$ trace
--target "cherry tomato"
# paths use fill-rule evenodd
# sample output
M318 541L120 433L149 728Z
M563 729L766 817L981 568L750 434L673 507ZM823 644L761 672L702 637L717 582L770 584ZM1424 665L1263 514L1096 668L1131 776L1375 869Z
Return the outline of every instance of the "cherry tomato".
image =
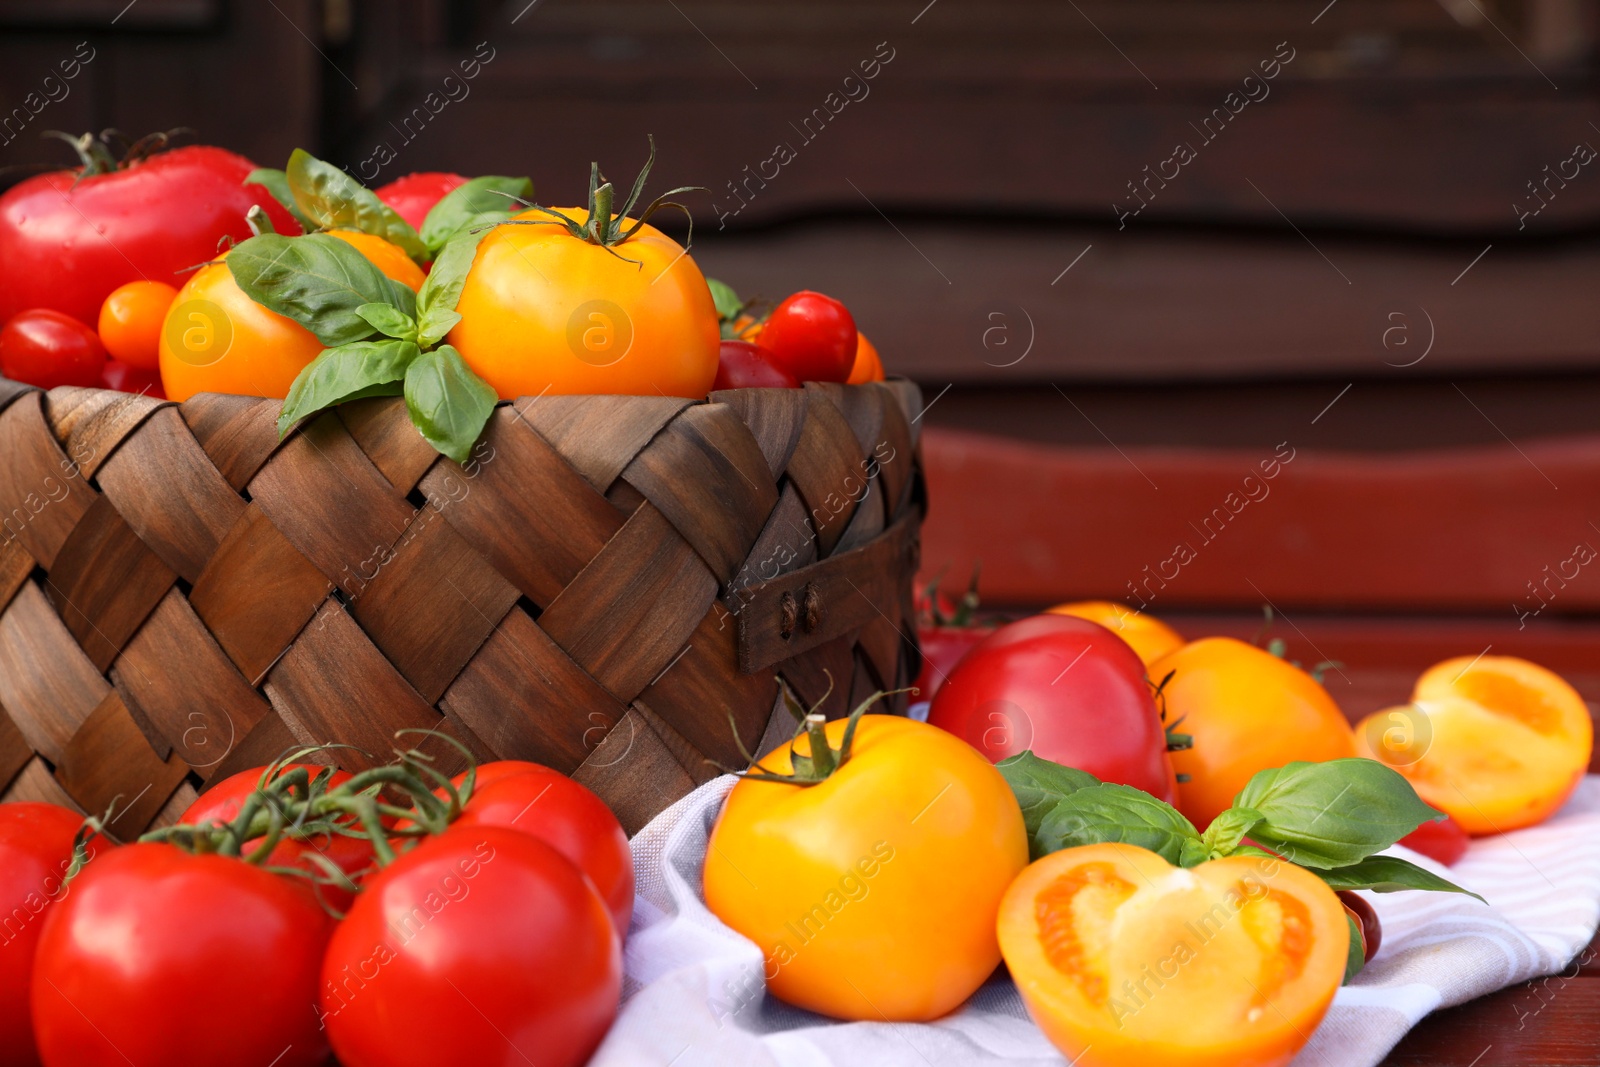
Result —
M47 917L65 894L62 878L70 865L74 838L83 817L59 806L30 802L0 803L0 1034L0 1065L7 1067L35 1067L39 1063L29 1012L29 990L37 946Z
M1006 893L999 920L999 937L1007 964L1031 1016L1066 1059L1080 1067L1143 1067L1150 1064L1183 1064L1187 1067L1282 1067L1310 1039L1345 978L1351 931L1338 896L1314 874L1274 858L1234 856L1179 870L1151 851L1122 843L1082 846L1052 853L1027 868Z
M752 342L726 339L720 343L719 366L712 390L759 387L772 388L798 388L801 384L792 374L775 363L771 352Z
M495 826L457 826L418 845L370 880L329 944L322 972L321 1013L332 1046L344 1067L436 1067L441 1064L572 1066L584 1063L604 1035L618 1011L622 973L620 942L601 897L574 865L544 842L514 830Z
M731 791L713 830L704 866L704 891L707 908L762 949L768 991L793 1004L840 1019L929 1021L959 1006L989 977L1000 960L995 925L1000 898L1027 861L1028 845L1020 808L1000 772L965 744L942 731L899 716L861 715L849 757L827 779L810 787L745 777ZM792 770L791 750L785 745L763 759L762 767L781 774ZM840 718L824 726L829 746L841 746L849 721ZM810 735L802 735L793 746L803 756L812 752Z
M369 838L321 833L295 837L286 836L274 849L266 862L269 866L297 867L322 875L323 869L306 856L314 852L326 857L359 884L361 874L373 866L374 851ZM258 789L265 767L240 772L210 786L180 817L179 822L191 825L232 822L239 814L244 800ZM353 899L355 889L319 884L314 889L328 905L340 911L347 911ZM348 771L335 770L329 781L330 787L339 785L353 777ZM313 764L296 764L289 767L306 767L313 776L324 768ZM253 842L247 842L243 851L248 854Z
M625 934L630 924L634 901L634 869L627 836L614 814L598 796L566 775L536 763L500 760L478 768L478 783L456 826L503 826L543 840L575 864L591 881L606 904L619 934ZM465 779L465 773L454 780L458 788Z
M106 297L122 284L143 278L180 285L181 272L215 257L224 236L242 241L252 235L245 216L252 206L261 205L280 234L299 234L300 228L291 215L261 186L243 184L256 165L243 157L216 147L190 146L152 155L103 173L85 173L84 168L43 173L20 183L0 197L0 322L32 307L52 308L93 327Z
M112 292L101 306L97 328L101 341L112 358L144 371L159 370L159 343L162 326L178 290L173 286L160 281L139 280L124 284Z
M1335 893L1344 909L1354 921L1360 932L1364 962L1370 962L1380 947L1382 934L1380 921L1370 902L1354 891L1340 890Z
M963 738L995 762L1028 749L1045 759L1083 770L1105 781L1130 785L1170 802L1176 785L1166 749L1166 733L1142 664L1132 649L1103 626L1072 616L1044 614L1001 626L964 656L935 694L928 721Z
M108 355L98 336L74 317L46 308L34 308L15 315L0 330L0 374L13 380L48 389L67 385L89 387L99 386Z
M379 199L393 209L414 228L420 230L429 211L446 195L467 181L467 177L447 172L416 172L397 179L373 190Z
M317 982L332 922L303 886L232 857L191 854L169 844L139 843L106 851L80 874L49 917L40 940L31 989L32 1017L42 1061L48 1067L187 1067L196 1063L225 1067L312 1067L325 1061L329 1048L316 1020Z
M918 641L924 661L914 686L919 690L915 700L931 701L941 685L969 651L994 631L994 627L927 626L918 628Z
M851 370L847 379L847 384L862 384L868 382L885 380L885 372L877 349L864 335L857 332L857 347Z
M107 360L102 371L100 385L104 388L124 392L148 396L158 400L166 399L164 389L158 372L145 371L131 366L118 360Z
M1412 833L1401 839L1398 843L1433 859L1446 866L1451 866L1465 854L1470 844L1470 835L1452 818L1448 816L1440 820L1423 823Z
M850 312L841 302L817 292L801 291L788 297L774 309L759 334L759 344L772 352L777 365L790 371L798 381L845 382L850 376L855 361L859 336Z

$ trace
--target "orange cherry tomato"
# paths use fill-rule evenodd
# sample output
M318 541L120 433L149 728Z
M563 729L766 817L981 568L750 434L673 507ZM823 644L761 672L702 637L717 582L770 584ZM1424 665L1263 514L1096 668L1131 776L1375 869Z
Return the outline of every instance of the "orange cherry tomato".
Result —
M718 317L705 277L679 244L647 224L632 238L609 249L572 235L561 222L531 209L513 218L532 225L501 225L483 237L455 309L463 317L447 337L469 366L505 399L545 394L619 394L705 398L717 376L720 343ZM563 209L563 213L581 224L589 217L583 208Z
M297 323L255 302L239 288L224 261L225 255L195 272L173 301L162 328L159 351L162 382L167 398L180 403L201 391L282 399L304 366L324 349L315 336ZM423 275L402 250L379 237L339 229L329 234L359 249L387 276L414 289L421 286Z
M1111 601L1092 600L1060 604L1048 609L1048 613L1070 615L1093 621L1111 630L1130 645L1147 667L1155 661L1185 644L1183 637L1165 623L1149 615L1134 611L1123 604Z
M1164 690L1168 723L1194 739L1191 749L1171 753L1173 766L1180 777L1177 808L1202 830L1230 804L1255 773L1296 761L1323 761L1355 755L1350 725L1323 686L1298 667L1255 646L1231 638L1212 637L1187 644L1150 664L1148 676L1157 681L1173 673Z
M847 381L848 384L862 384L868 382L885 380L885 372L878 352L873 344L862 334L858 330L857 337L857 347L854 362Z
M1303 869L1277 858L1234 856L1179 870L1151 851L1127 844L1097 844L1055 852L1030 865L1007 891L999 916L999 937L1006 962L1033 1019L1068 1060L1079 1067L1144 1067L1151 1064L1182 1064L1186 1067L1280 1067L1309 1040L1345 975L1350 934L1343 905L1327 884Z
M1433 666L1417 680L1411 704L1374 713L1356 727L1357 754L1377 759L1406 777L1423 800L1446 813L1471 835L1484 835L1533 825L1545 819L1565 802L1587 770L1593 747L1593 724L1582 697L1556 673L1515 656L1487 656L1454 658Z
M140 280L127 283L114 290L101 306L98 322L98 334L111 357L140 370L156 370L159 366L159 343L162 325L178 291L175 287L159 281Z
M953 1011L986 980L1001 960L994 922L1006 887L1027 862L1028 846L1020 808L1001 774L982 755L949 733L903 717L867 714L860 718L851 757L821 784L802 786L745 778L732 789L712 834L704 869L704 895L710 911L761 947L768 990L789 1003L844 1020L926 1021ZM782 774L793 769L788 747L764 757L761 766ZM848 720L826 724L830 745L841 744ZM812 752L807 735L793 746L803 756Z

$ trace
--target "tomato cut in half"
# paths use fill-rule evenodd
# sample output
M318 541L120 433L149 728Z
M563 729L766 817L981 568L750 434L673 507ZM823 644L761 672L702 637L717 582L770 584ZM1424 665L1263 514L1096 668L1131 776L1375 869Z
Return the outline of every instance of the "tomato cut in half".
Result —
M1009 888L999 915L999 939L1007 963L1032 1017L1058 1049L1078 1067L1131 1067L1158 1063L1202 1067L1275 1067L1289 1062L1319 1024L1344 976L1351 932L1342 903L1328 886L1306 870L1274 857L1234 856L1182 870L1143 848L1110 842L1058 851L1030 865Z

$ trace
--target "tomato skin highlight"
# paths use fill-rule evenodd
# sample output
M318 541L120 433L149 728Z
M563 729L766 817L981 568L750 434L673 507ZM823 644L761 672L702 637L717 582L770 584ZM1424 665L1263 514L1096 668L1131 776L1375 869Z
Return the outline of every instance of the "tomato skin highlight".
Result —
M438 201L469 179L461 175L447 172L415 172L394 180L373 190L380 200L393 209L415 229L420 230L427 214Z
M927 721L957 735L995 762L1028 749L1043 758L1089 772L1104 781L1129 785L1171 802L1176 784L1166 750L1166 734L1142 663L1130 647L1105 627L1074 616L1044 614L999 627L964 656L936 692Z
M522 761L498 761L479 766L476 788L455 826L500 826L531 835L556 849L589 878L605 903L619 935L625 935L630 925L634 901L635 873L626 833L608 806L596 794L566 775L540 764ZM464 773L453 780L458 789L466 777Z
M821 293L803 290L788 297L773 310L758 336L758 343L772 352L776 363L800 381L844 382L851 376L860 337L850 312L842 303Z
M105 852L82 872L47 920L40 942L31 989L32 1018L45 1067L187 1067L204 1063L221 1067L259 1067L281 1055L277 1066L312 1067L325 1061L329 1047L316 1022L317 981L332 923L305 887L231 857L189 854L167 844L131 844Z
M62 881L71 860L74 836L84 819L67 808L36 802L0 803L0 916L5 919L0 931L0 1064L4 1067L36 1067L39 1063L29 1010L29 991L37 947L47 916L64 896ZM92 842L91 851L104 847L104 842Z
M800 382L786 370L778 366L769 351L752 342L725 339L720 344L718 369L712 391L739 388L800 388Z
M23 181L0 197L0 322L29 307L52 308L93 327L105 298L117 287L140 278L180 285L185 270L214 258L225 235L239 242L253 235L244 217L252 206L261 205L280 234L301 233L293 217L261 186L243 184L255 165L240 155L212 146L187 146L153 155L122 170L81 178L78 170L53 171Z
M107 361L107 353L97 334L71 316L46 308L34 308L15 315L0 328L0 376L46 389L64 386L98 387Z
M566 859L539 839L499 826L463 826L423 842L371 880L333 936L322 968L321 1013L334 1049L343 1067L436 1067L441 1064L573 1067L585 1061L606 1033L619 1007L622 968L619 937L594 886Z
M703 870L706 906L725 923L757 944L763 953L768 991L792 1004L841 1019L923 1021L940 1017L959 1006L989 977L1000 960L994 922L1001 895L1028 858L1026 834L1017 802L999 772L971 748L945 732L902 717L866 714L859 719L852 757L824 782L808 787L745 778L731 790L713 830ZM792 766L785 746L763 758L762 766L781 773ZM848 722L840 719L825 726L831 745L839 745ZM794 746L803 754L810 752L808 736Z

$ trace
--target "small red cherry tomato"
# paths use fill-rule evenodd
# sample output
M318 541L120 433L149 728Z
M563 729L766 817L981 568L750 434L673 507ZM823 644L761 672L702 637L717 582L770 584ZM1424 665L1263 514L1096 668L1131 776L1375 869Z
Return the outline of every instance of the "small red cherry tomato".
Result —
M760 345L772 352L776 364L792 373L799 381L845 382L850 376L858 349L858 333L851 313L841 302L817 292L801 291L788 297L772 312L757 339Z
M103 369L100 383L103 388L148 396L159 400L166 399L159 372L145 371L118 360L112 359L106 362Z
M98 387L108 355L98 335L74 317L49 309L37 308L20 312L0 328L0 373L6 378L47 389L62 386Z
M1364 898L1352 891L1340 890L1336 894L1347 912L1355 922L1361 933L1364 956L1364 962L1370 962L1380 947L1382 933L1379 919L1371 904Z
M1429 857L1446 866L1451 866L1465 854L1470 843L1470 837L1453 818L1447 816L1442 820L1424 823L1397 843Z
M713 391L738 388L797 388L801 384L793 374L779 366L771 352L755 343L741 340L722 340L720 347L718 371L713 386Z

